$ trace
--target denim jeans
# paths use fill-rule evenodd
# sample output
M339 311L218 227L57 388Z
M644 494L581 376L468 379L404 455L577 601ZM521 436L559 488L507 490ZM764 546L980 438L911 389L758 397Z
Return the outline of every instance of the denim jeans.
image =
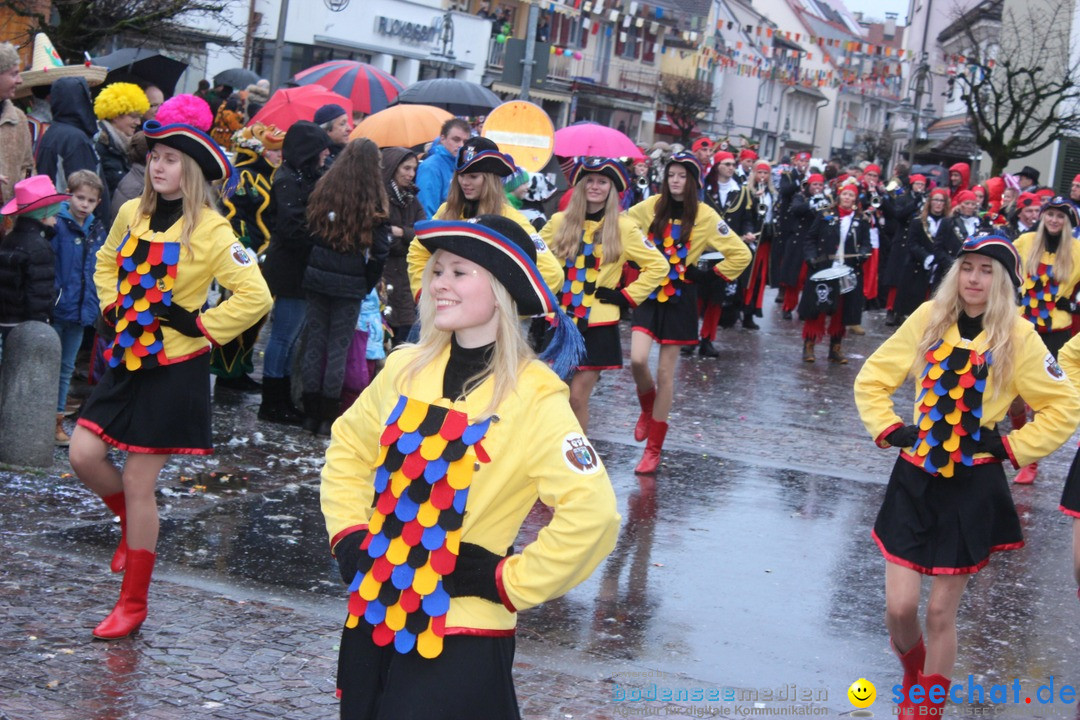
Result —
M61 356L57 410L58 414L64 412L66 404L66 399L78 352L83 339L84 329L80 323L65 321L55 321L52 326L59 336L61 344Z
M265 377L282 378L291 375L295 346L304 322L306 310L306 300L297 298L278 298L274 303L271 318L271 332L265 351L263 373Z

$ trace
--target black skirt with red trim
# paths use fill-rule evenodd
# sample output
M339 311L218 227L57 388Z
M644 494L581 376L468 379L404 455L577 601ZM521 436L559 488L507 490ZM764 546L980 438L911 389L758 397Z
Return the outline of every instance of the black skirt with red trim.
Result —
M618 322L597 326L589 325L582 335L585 343L586 353L585 357L579 365L577 370L602 370L619 369L623 367L623 355Z
M1076 518L1080 518L1080 450L1078 450L1068 472L1059 507L1062 512Z
M695 345L699 343L698 334L697 289L691 283L683 286L681 294L663 302L651 299L646 300L633 310L632 319L632 330L647 334L660 344L685 345Z
M205 352L178 363L130 371L123 367L109 368L82 408L78 424L92 431L110 445L126 451L153 454L184 454L203 455L212 453L210 385L210 353Z
M445 635L442 653L433 659L425 659L414 651L404 654L397 652L392 645L380 647L372 640L373 627L361 618L355 628L344 628L339 651L337 683L341 720L400 720L404 718L422 718L426 720L459 720L465 718L497 718L501 720L521 720L512 677L515 640L513 634L497 636Z
M954 575L975 573L985 566L993 552L1021 548L1024 543L1019 520L1004 471L998 462L974 465L970 472L947 478L929 474L900 455L895 463L872 534L886 560L928 575Z

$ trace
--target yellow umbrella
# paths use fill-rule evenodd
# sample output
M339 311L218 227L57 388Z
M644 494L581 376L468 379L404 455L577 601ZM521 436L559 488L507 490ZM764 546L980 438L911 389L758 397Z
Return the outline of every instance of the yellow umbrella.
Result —
M356 126L350 134L350 140L362 137L370 139L381 148L394 146L411 147L424 144L437 138L444 122L454 117L450 112L433 106L423 105L396 105L368 116Z

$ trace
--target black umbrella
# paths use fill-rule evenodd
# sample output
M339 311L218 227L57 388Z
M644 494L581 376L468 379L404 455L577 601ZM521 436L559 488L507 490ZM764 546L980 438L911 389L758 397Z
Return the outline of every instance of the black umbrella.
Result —
M478 84L451 78L437 78L414 83L397 96L396 104L425 104L442 108L455 115L464 116L486 114L503 102L495 93Z
M140 80L157 85L167 97L174 93L176 84L180 77L187 68L188 64L164 55L159 51L140 48L122 48L114 52L91 59L93 64L108 67L109 71L105 84L122 80Z
M234 89L244 89L248 86L257 83L261 77L258 74L251 70L243 68L232 68L219 73L213 77L214 86L224 85Z

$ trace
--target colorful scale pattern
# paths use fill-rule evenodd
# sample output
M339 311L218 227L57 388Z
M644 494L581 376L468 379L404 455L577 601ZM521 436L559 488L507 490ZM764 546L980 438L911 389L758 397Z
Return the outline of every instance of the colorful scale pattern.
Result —
M117 291L118 319L116 325L116 337L111 347L105 350L104 356L110 367L124 366L129 370L155 367L167 360L164 350L162 330L152 310L156 306L171 306L181 247L179 242L154 242L132 237L129 233L121 243L117 255L118 272Z
M579 324L583 321L587 322L594 300L594 294L599 273L600 258L590 236L585 236L582 241L580 251L577 256L566 261L564 284L559 299L560 303L566 312Z
M926 352L927 364L921 378L921 391L917 399L919 437L912 449L920 466L929 473L947 477L954 477L957 465L972 466L975 447L981 436L982 398L992 358L989 353L984 357L965 345L955 346L940 341Z
M1023 316L1035 324L1038 332L1049 332L1051 328L1051 312L1054 308L1058 290L1058 282L1054 277L1053 266L1040 263L1038 267L1037 274L1026 278L1022 289L1021 310Z
M356 627L360 617L373 626L373 641L380 646L391 645L402 655L415 649L423 658L434 658L441 653L450 598L442 585L442 578L455 569L461 540L461 530L470 485L479 462L491 461L481 445L492 419L470 425L465 413L401 396L387 421L380 442L381 446L374 483L375 496L367 536L360 548L373 560L368 573L358 572L350 587L347 627Z
M656 242L655 238L650 234L649 239L653 241L669 261L670 267L668 275L662 280L658 288L650 294L649 299L653 299L659 302L666 302L673 296L680 296L685 280L684 276L686 259L690 248L689 240L681 242L681 220L670 221L666 228L661 242Z

